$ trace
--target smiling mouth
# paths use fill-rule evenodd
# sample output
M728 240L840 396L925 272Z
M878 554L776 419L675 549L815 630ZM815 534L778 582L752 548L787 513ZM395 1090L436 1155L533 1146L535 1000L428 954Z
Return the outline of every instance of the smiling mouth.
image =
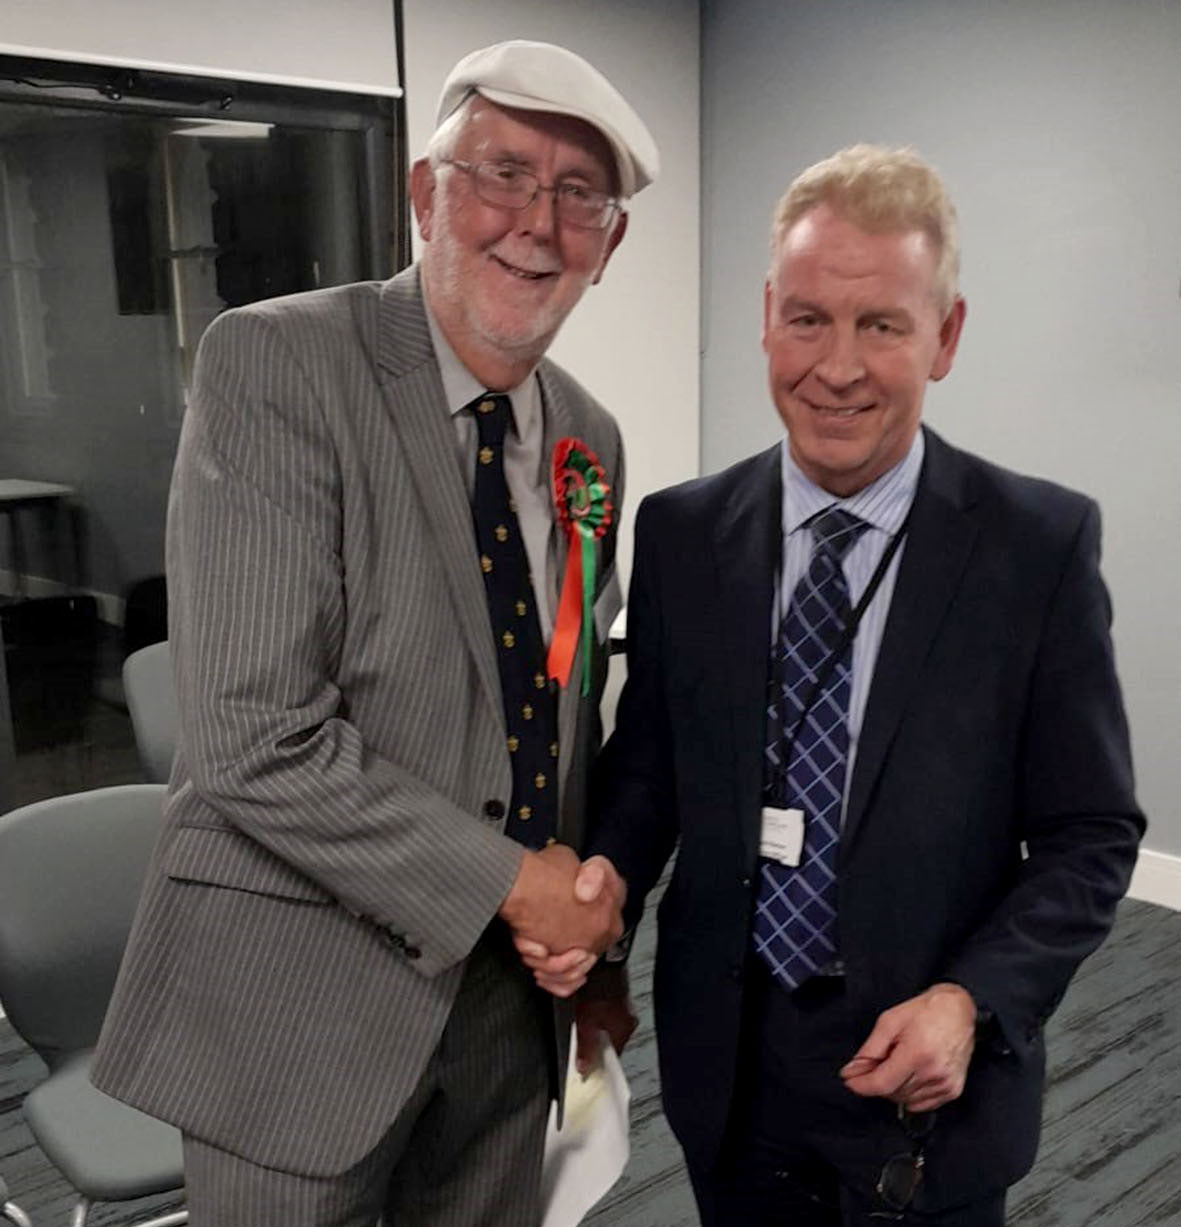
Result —
M812 410L826 417L837 418L850 418L873 408L873 404L858 405L845 407L839 406L828 406L810 402L806 402Z
M493 254L492 258L503 270L520 279L528 281L539 281L557 275L558 270L532 270L511 264L498 255Z

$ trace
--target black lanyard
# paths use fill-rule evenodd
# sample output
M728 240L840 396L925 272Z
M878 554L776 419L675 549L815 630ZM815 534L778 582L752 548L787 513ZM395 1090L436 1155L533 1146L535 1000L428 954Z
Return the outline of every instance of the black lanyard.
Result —
M788 766L800 729L839 661L854 639L863 616L873 599L897 551L908 531L910 512L910 508L899 528L888 544L856 606L852 609L843 625L836 644L824 661L808 693L789 736L781 733L780 778L770 786L777 792L786 781ZM781 697L777 694L774 701L781 702Z

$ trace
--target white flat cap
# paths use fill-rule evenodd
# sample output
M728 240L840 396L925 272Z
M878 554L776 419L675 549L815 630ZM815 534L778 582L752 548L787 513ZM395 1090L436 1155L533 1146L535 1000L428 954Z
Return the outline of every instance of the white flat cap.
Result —
M570 115L593 125L607 139L616 159L621 195L628 198L655 180L659 172L659 154L650 132L632 107L598 70L570 50L544 42L511 40L474 51L462 59L446 78L438 104L437 126L453 113L473 91L501 106Z

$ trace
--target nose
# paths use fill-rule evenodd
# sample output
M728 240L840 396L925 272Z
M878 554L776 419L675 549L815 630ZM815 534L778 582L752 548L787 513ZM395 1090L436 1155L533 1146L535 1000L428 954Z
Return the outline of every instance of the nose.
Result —
M835 328L830 331L828 346L814 369L817 376L829 387L839 390L851 387L864 377L866 372L856 329Z
M517 229L538 239L547 240L552 239L556 226L556 193L554 188L540 186L532 202L519 212Z

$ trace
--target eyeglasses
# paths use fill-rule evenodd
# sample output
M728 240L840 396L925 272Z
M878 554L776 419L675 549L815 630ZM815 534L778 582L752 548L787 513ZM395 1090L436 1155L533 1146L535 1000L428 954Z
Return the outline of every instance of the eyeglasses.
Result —
M533 203L539 192L553 192L557 215L564 222L579 229L602 230L610 224L619 208L619 200L575 180L564 180L549 186L542 185L536 175L513 163L485 161L474 164L451 158L440 158L441 163L454 166L470 175L477 196L488 204L515 210L524 210Z
M925 1162L924 1148L935 1124L935 1112L913 1113L898 1105L898 1120L911 1146L909 1153L902 1153L889 1157L883 1166L876 1185L876 1192L886 1209L873 1211L870 1216L879 1219L898 1220L910 1206L920 1186Z

